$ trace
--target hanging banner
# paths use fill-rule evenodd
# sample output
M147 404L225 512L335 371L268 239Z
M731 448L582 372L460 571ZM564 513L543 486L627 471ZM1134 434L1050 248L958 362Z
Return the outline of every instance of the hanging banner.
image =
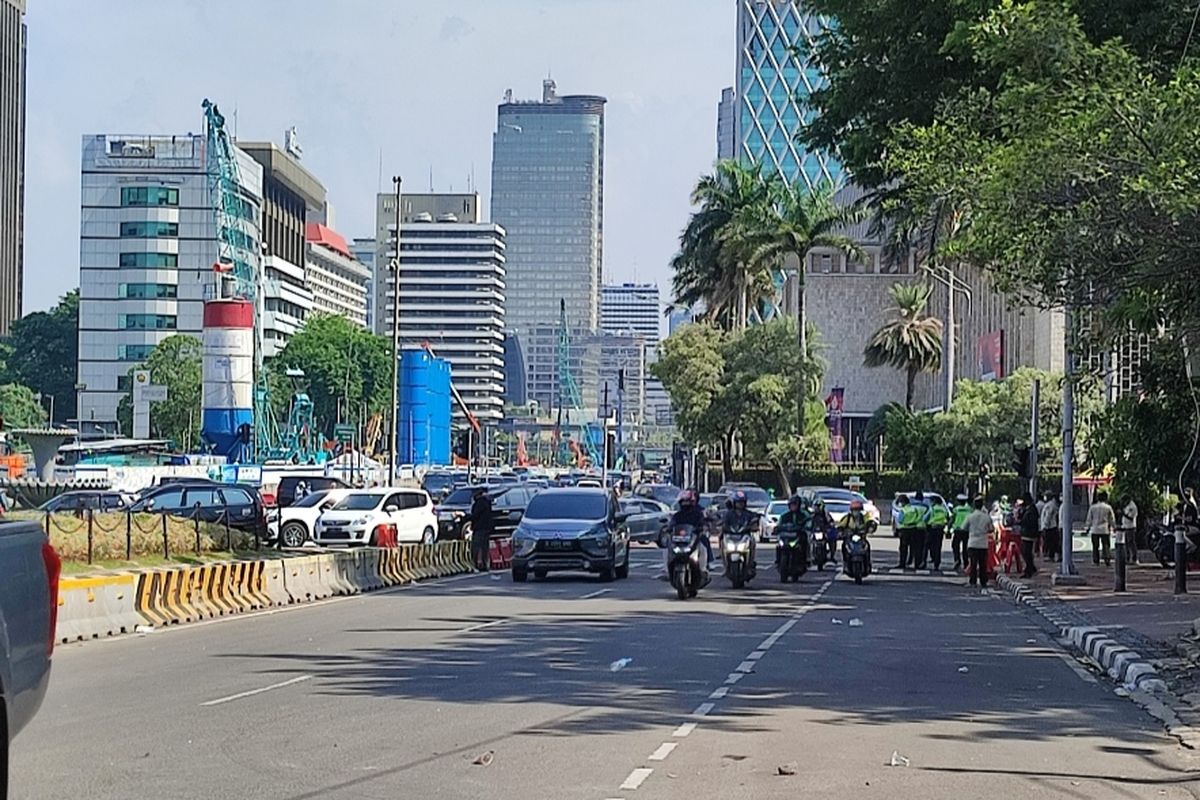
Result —
M997 381L1006 378L1004 368L1005 344L1005 331L1001 329L981 336L978 341L978 352L979 378L983 381Z
M845 443L843 433L843 421L845 390L842 386L832 389L825 401L827 412L827 419L830 435L830 459L835 464L840 464L844 461Z

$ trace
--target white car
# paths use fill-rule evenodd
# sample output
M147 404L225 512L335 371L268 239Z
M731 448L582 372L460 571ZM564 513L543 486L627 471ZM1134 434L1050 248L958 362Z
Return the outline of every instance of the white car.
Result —
M313 492L291 505L273 511L275 518L269 521L269 530L277 536L280 547L295 548L301 547L312 538L318 518L326 511L332 508L353 490L347 489L332 489Z
M776 528L782 515L788 511L788 501L785 500L781 501L777 500L771 502L768 506L762 518L760 526L760 542L766 542L774 538Z
M431 544L435 542L438 523L432 502L425 491L417 489L378 489L351 491L329 510L323 512L316 521L314 539L320 545L374 545L379 543L387 526L395 526L397 542Z

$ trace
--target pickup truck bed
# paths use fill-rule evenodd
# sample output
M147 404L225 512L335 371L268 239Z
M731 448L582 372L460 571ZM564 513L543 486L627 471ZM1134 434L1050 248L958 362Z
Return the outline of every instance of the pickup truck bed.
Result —
M61 564L40 526L33 522L0 523L0 711L0 796L0 800L7 798L9 742L32 718L42 703L48 683L56 617L58 580Z

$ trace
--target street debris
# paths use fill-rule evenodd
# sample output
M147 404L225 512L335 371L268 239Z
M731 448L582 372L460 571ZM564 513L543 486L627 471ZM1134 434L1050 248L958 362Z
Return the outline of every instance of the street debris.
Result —
M958 672L964 674L969 673L969 667L968 667L964 665L958 668Z
M840 625L844 624L842 620L836 617L831 619L831 623L835 625Z
M729 754L724 754L721 758L737 762L746 760L749 757L745 755Z
M135 625L134 632L138 634L147 634L154 633L156 629L153 625L139 625Z
M795 776L798 772L798 765L795 761L777 766L777 774L780 776Z
M887 765L891 767L908 767L910 764L910 760L906 757L899 754L898 751L893 751L890 761Z
M483 766L488 766L494 762L494 750L488 750L474 759L473 764Z
M849 625L851 627L863 627L864 624L862 620L858 618L854 618L850 620Z
M496 581L498 581L502 580L502 576L498 574L494 573L493 572L490 576L491 580Z
M610 671L615 673L629 665L633 659L628 657L625 657L610 663Z

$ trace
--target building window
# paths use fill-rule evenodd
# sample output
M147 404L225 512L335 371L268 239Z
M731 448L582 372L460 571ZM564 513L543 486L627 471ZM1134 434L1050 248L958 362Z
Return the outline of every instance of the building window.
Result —
M118 316L118 327L127 330L174 330L177 326L177 317L173 315L147 314L123 314Z
M132 283L128 284L121 284L119 288L119 296L128 299L173 299L177 297L177 286L172 284L140 283Z
M128 374L117 377L117 391L131 391L132 387L132 376Z
M122 345L118 347L118 359L124 361L141 362L146 360L155 348L155 345L145 344L140 344L136 345Z
M121 206L126 207L167 206L179 206L179 192L178 188L160 187L122 187L121 192Z
M127 238L137 238L178 237L179 228L178 223L170 222L142 221L120 223L120 236Z
M253 252L257 251L257 246L254 238L250 235L240 230L232 228L224 229L223 238L227 243L236 248Z
M119 265L123 268L178 268L178 255L171 253L121 253L119 257Z

